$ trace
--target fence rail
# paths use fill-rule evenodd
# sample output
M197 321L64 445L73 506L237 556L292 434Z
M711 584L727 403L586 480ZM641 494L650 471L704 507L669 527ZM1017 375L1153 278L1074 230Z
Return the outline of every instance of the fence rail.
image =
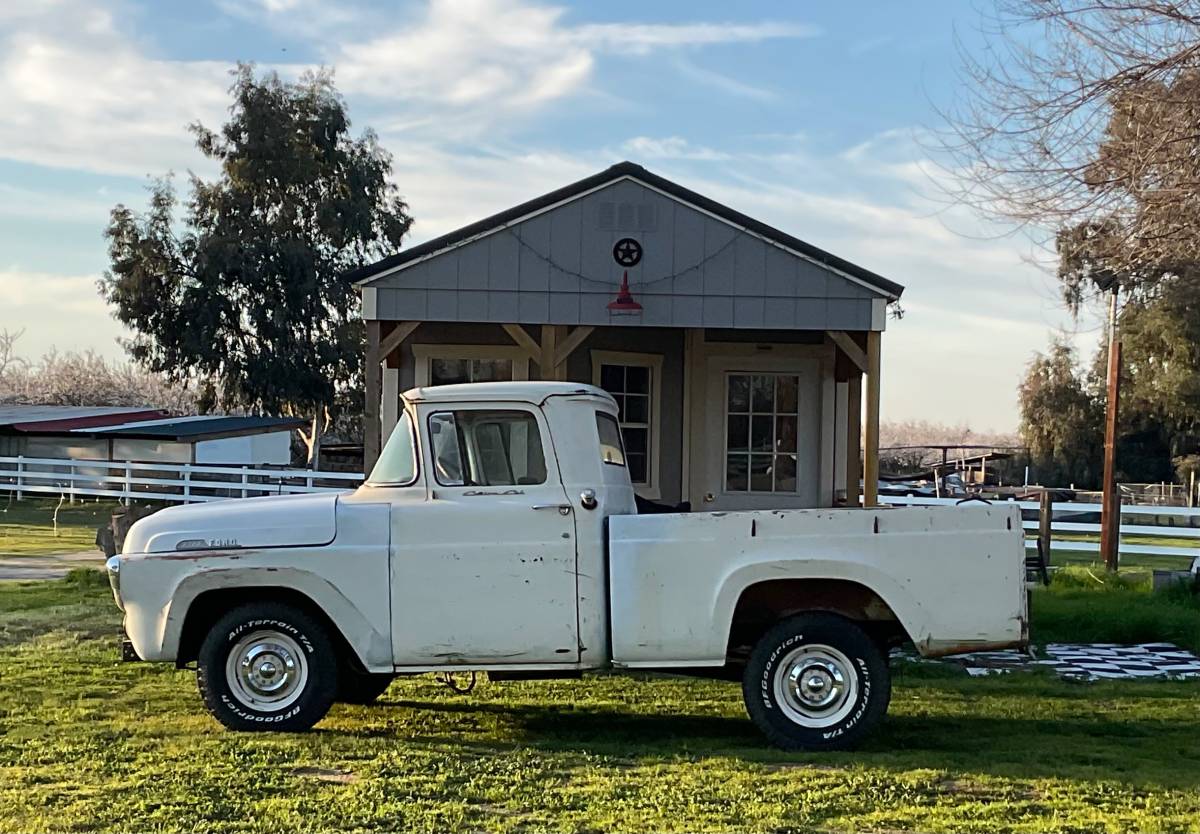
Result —
M0 456L0 493L13 493L18 500L26 495L63 496L73 501L87 497L115 499L127 503L138 500L190 503L270 495L341 491L356 487L364 480L361 474L301 469L164 463L136 461L110 461ZM1200 508L1173 507L1157 505L1121 505L1122 517L1136 523L1123 523L1121 537L1195 540L1197 547L1155 542L1139 543L1121 541L1120 552L1129 555L1153 555L1193 559L1200 555ZM1101 504L1061 502L1055 505L1052 533L1099 536L1100 524L1069 519L1101 512ZM960 499L889 495L879 497L883 503L895 506L930 506L958 504ZM1056 538L1052 546L1055 551L1099 553L1099 542ZM1010 501L1022 509L1024 530L1037 532L1039 503L1031 501ZM1036 540L1028 537L1025 547L1036 550Z
M287 468L166 463L139 461L110 461L0 456L0 492L13 493L18 500L27 494L63 496L72 501L87 497L109 498L122 501L147 500L188 503L270 495L338 491L355 487L364 479L360 474Z
M1171 539L1200 539L1200 508L1121 504L1122 523L1120 532L1122 539L1129 536ZM1101 513L1103 505L1096 503L1059 502L1053 505L1052 533L1099 536L1100 524L1056 519ZM1126 555L1153 555L1193 559L1200 556L1200 540L1195 548L1161 543L1133 543L1122 540L1119 545L1120 553ZM963 499L887 495L879 497L882 503L892 506L934 506L959 504ZM1017 506L1022 509L1023 529L1034 532L1038 531L1040 507L1037 501L992 501ZM1054 551L1099 553L1099 542L1055 538L1052 547ZM1156 523L1123 523L1127 517L1135 518L1151 516ZM1026 538L1026 549L1037 550L1036 538Z

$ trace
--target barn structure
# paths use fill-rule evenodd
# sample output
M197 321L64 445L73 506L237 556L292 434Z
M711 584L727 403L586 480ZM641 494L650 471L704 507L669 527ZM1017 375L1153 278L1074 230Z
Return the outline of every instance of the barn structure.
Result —
M368 471L397 420L401 392L409 387L501 379L549 379L595 383L617 398L630 473L642 497L712 510L758 507L819 507L858 502L861 476L866 504L876 503L881 344L889 304L900 298L903 286L626 161L592 176L382 260L351 275L361 291L367 333L365 463Z

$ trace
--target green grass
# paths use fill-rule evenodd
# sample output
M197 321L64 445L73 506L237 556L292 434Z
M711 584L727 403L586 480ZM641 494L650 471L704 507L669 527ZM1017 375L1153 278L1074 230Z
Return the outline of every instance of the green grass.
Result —
M95 536L98 527L109 522L112 512L118 505L114 502L59 503L57 499L25 499L21 501L10 500L5 496L0 507L0 556L35 555L76 552L95 548ZM58 521L57 532L54 526L54 516L56 507Z
M1128 643L1170 641L1200 654L1200 599L1181 586L1154 594L1149 593L1151 578L1147 571L1124 571L1113 577L1102 570L1075 567L1055 572L1050 588L1035 590L1031 606L1034 639L1039 643L1069 641Z
M397 680L378 707L336 707L311 734L234 734L223 730L202 710L192 673L149 664L117 663L118 617L99 572L77 572L61 583L0 583L0 831L191 831L371 830L600 831L1191 831L1200 826L1200 748L1195 733L1200 684L1155 682L1071 684L1038 673L979 679L939 666L901 664L889 718L864 748L854 753L799 755L768 749L745 717L737 685L680 678L594 675L577 682L483 683L468 697L454 695L427 676ZM1041 600L1073 601L1064 581ZM1037 602L1035 632L1047 609ZM1104 592L1134 597L1133 588Z

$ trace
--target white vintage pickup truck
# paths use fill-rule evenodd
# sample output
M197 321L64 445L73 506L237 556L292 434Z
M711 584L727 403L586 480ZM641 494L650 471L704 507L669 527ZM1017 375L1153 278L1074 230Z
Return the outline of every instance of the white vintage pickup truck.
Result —
M601 389L572 383L524 382L441 386L407 391L402 416L367 482L355 492L232 500L166 509L137 522L107 567L118 605L123 609L129 658L196 666L200 692L209 710L224 725L235 730L304 730L318 722L335 701L370 702L399 674L454 670L486 671L492 679L576 677L586 670L634 668L741 680L748 714L772 743L788 749L831 749L852 746L883 718L890 698L888 648L907 640L927 657L1027 644L1027 616L1021 519L1018 508L977 504L957 508L788 510L637 515L613 399Z

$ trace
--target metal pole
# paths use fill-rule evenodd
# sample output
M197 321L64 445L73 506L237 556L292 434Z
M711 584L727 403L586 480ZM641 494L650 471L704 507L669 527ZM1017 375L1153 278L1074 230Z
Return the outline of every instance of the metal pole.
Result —
M1109 352L1107 374L1107 401L1106 405L1101 540L1100 550L1107 570L1116 572L1119 565L1120 497L1116 487L1115 464L1121 357L1121 346L1117 321L1118 285L1114 283L1110 301L1109 322Z

